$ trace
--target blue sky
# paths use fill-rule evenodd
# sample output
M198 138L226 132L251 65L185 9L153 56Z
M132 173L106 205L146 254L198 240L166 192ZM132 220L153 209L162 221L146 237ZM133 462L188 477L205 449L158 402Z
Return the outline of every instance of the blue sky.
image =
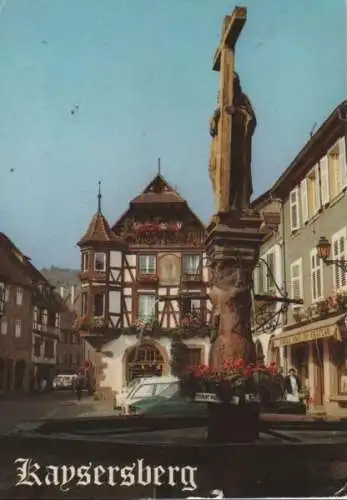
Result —
M216 103L219 75L211 70L211 60L219 41L222 18L233 10L234 3L225 0L1 0L0 15L0 228L39 266L79 267L79 252L75 244L82 235L96 209L97 182L102 181L103 211L112 224L125 209L130 199L137 195L156 173L157 157L162 157L162 173L183 195L202 219L207 221L214 209L208 173L209 136L207 123ZM251 99L257 115L258 125L254 140L253 170L255 195L261 194L277 178L307 140L315 121L319 125L339 102L346 98L346 17L344 0L245 0L240 4L248 7L248 20L238 43L236 65L245 91ZM69 112L76 104L80 107L74 115Z

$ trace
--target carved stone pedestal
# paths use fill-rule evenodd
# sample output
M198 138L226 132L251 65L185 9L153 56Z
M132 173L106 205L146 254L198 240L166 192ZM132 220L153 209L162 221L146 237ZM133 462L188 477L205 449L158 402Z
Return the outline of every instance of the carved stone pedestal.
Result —
M262 221L258 212L251 210L241 212L219 213L214 217L207 230L208 234L206 242L207 252L212 273L211 299L213 304L213 321L218 330L218 336L211 346L210 359L210 368L218 370L222 370L225 360L232 360L243 359L246 363L255 362L255 349L251 334L251 325L252 303L251 292L253 279L252 275L259 256L259 251L263 236L260 230Z

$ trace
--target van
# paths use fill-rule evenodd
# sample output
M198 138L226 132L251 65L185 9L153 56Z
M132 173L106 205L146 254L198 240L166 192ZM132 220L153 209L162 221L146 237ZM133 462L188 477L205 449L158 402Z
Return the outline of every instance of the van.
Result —
M125 396L120 398L119 401L118 406L120 406L121 412L123 414L129 414L131 405L136 402L142 400L156 396L166 389L172 384L176 383L180 380L176 377L172 376L161 376L157 377L154 377L135 379L138 382L133 381L134 383L129 385L129 390Z

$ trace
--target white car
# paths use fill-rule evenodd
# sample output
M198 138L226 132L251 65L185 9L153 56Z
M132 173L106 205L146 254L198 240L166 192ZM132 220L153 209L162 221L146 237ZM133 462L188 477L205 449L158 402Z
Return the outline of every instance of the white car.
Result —
M78 378L76 374L59 374L54 378L53 383L53 389L71 389L73 386L74 379Z
M158 377L140 378L133 381L128 387L127 393L120 393L117 399L117 406L120 407L122 414L129 414L131 405L137 401L149 398L158 395L172 384L177 383L179 379L173 376L160 376Z

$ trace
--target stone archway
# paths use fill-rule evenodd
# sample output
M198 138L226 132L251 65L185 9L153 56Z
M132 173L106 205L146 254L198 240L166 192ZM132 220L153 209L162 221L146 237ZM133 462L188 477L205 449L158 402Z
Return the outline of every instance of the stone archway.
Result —
M265 358L262 345L260 341L258 340L255 342L256 358L257 363L263 364L265 362Z
M124 358L124 365L125 379L127 384L133 380L134 378L148 376L159 376L167 374L169 362L168 356L165 349L161 345L153 341L149 340L143 342L141 345L132 347L126 351Z

